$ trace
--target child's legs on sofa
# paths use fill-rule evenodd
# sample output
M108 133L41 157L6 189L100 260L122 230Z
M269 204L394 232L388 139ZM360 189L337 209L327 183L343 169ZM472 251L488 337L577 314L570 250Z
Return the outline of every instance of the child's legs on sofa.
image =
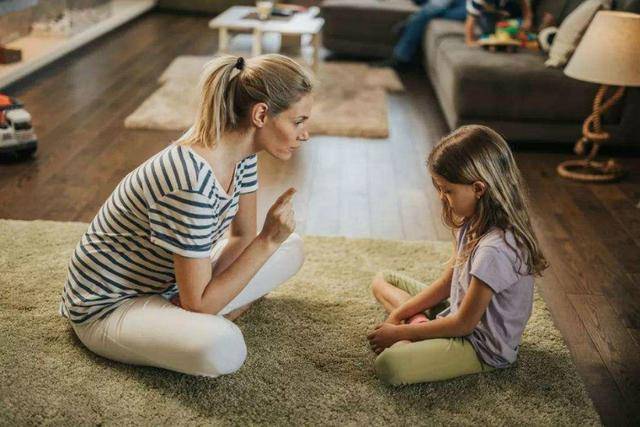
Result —
M453 0L431 0L420 7L422 8L409 17L406 27L400 39L394 47L393 56L399 61L408 63L419 49L425 28L429 21L443 14L450 5Z

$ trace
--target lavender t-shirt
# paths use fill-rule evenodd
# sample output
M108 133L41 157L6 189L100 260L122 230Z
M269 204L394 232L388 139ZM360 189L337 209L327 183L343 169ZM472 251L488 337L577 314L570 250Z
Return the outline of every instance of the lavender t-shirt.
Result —
M450 308L440 313L438 317L443 317L457 312L470 284L473 275L488 285L494 292L491 301L479 323L467 338L485 363L498 368L504 368L515 362L524 329L532 311L534 286L533 276L527 273L526 265L518 260L516 253L512 248L516 248L514 236L510 231L504 232L500 229L493 228L481 238L468 260L462 265L454 268L451 287ZM462 250L466 237L466 225L458 233L457 243L458 253Z

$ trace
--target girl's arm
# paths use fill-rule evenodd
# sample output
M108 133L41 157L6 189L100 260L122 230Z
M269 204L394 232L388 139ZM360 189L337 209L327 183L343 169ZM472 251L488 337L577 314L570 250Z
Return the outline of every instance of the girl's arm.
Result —
M240 195L239 202L239 209L231 224L228 242L225 246L213 269L212 276L216 276L228 268L250 244L255 238L257 234L257 192Z
M213 268L208 258L201 259L187 258L174 254L174 263L176 279L180 295L180 304L185 310L212 314L216 314L238 295L250 280L293 231L295 224L291 202L295 190L291 188L281 195L268 212L263 229L239 255L239 256L217 275L213 275Z
M412 316L436 305L450 296L451 283L453 272L453 266L450 264L441 276L433 283L392 311L388 317L387 322L397 324L406 319Z
M419 341L427 339L466 336L472 333L484 314L493 296L493 290L478 278L472 277L470 285L458 311L454 314L423 323L408 325L394 325L386 323L380 325L368 336L371 346L375 352L379 353L386 348L401 340Z
M417 341L432 338L466 336L471 334L480 321L486 310L494 294L492 289L485 283L473 275L466 294L463 299L459 309L455 314L421 324L407 325L405 333L408 339L412 341Z

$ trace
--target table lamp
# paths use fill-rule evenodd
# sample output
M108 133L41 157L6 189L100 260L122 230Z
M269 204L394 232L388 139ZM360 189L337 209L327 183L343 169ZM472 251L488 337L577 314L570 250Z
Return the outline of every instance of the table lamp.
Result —
M617 180L624 175L623 169L612 159L607 162L597 162L595 158L601 144L609 139L610 135L602 129L601 115L615 104L623 95L626 86L640 86L640 14L617 11L601 11L596 14L564 71L567 76L580 80L600 84L593 103L593 111L585 120L582 128L583 136L576 142L575 151L577 155L587 155L583 160L569 160L558 165L557 170L560 175L567 178L590 182L605 182ZM610 86L619 86L608 100L603 100Z

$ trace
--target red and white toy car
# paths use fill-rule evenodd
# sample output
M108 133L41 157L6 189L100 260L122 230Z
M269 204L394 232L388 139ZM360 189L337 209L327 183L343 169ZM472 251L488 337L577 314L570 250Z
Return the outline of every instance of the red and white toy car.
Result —
M31 115L27 112L19 101L6 95L0 94L0 153L13 153L22 156L30 156L34 154L37 149L37 138L31 122Z

